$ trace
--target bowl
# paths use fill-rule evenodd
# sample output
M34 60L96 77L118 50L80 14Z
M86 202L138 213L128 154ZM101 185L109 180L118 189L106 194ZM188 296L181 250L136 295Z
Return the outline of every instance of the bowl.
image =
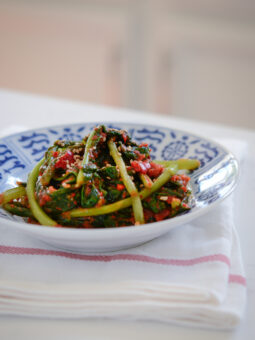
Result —
M11 228L17 229L50 245L68 251L79 253L95 253L110 252L133 247L151 240L171 231L171 229L178 227L206 213L224 200L234 190L238 177L238 163L234 156L221 145L211 140L183 131L165 127L140 124L108 122L104 123L107 127L127 130L133 140L139 143L148 143L151 149L151 159L174 160L181 158L195 158L200 160L201 164L200 168L192 173L190 183L193 192L192 209L186 213L163 221L136 226L130 226L118 228L79 229L69 228L59 228L29 224L19 217L11 215L0 208L0 221ZM100 125L104 122L95 122L93 123L86 123L63 125L41 128L18 133L0 139L0 193L16 185L16 181L26 181L28 174L36 164L43 156L48 147L57 139L74 140L80 140L92 130L95 125Z

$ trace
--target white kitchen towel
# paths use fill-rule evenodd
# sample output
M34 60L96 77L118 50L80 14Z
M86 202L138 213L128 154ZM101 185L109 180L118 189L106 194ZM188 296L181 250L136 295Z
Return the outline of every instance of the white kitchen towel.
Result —
M0 314L19 315L35 317L68 318L102 318L154 320L185 325L223 329L231 329L239 323L245 306L246 284L238 238L233 222L233 201L231 196L215 209L192 222L174 229L166 235L138 247L117 252L97 255L81 255L54 249L37 240L25 235L20 231L10 229L1 221L0 228ZM236 141L230 143L237 156L244 154L245 144Z

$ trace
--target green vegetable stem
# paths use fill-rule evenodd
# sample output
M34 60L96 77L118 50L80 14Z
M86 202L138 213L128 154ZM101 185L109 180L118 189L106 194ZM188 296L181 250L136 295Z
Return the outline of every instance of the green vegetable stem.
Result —
M140 198L136 187L130 176L128 175L125 163L124 162L118 151L116 144L114 143L112 139L108 141L108 145L110 152L111 155L119 169L122 180L125 186L131 197L135 220L137 224L144 224L144 220L143 209L141 201L141 198Z
M74 209L70 211L70 217L76 217L95 216L99 215L112 213L117 211L128 207L132 205L132 198L130 197L120 201L110 204L102 206L103 207L84 209L80 208ZM173 164L173 165L165 169L164 171L156 180L152 185L151 188L147 188L138 193L142 200L148 197L153 193L161 188L165 183L169 181L170 177L175 174L178 170L177 164Z
M179 170L192 170L190 171L197 169L200 165L200 161L196 159L180 159L176 160L156 160L153 162L161 165L165 167L168 167L175 164L178 166Z
M22 186L18 186L18 187L13 188L5 191L5 192L0 195L0 205L3 205L15 199L17 199L21 197L26 195L26 188Z
M48 226L55 226L58 224L48 216L39 205L35 197L35 186L39 173L40 168L44 161L44 157L34 168L30 174L28 178L28 180L26 190L27 195L31 211L32 211L33 216L37 219L40 224Z
M80 170L79 171L77 178L77 184L76 182L77 187L80 187L83 183L84 185L84 175L83 170L84 166L88 164L89 160L89 153L90 149L92 146L93 142L93 138L96 132L96 129L94 129L90 134L88 139L86 143L84 155L82 162L82 166Z

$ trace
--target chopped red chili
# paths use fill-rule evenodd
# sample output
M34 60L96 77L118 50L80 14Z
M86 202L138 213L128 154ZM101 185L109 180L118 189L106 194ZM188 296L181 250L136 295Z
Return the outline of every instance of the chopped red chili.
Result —
M122 184L117 184L116 189L117 187L117 190L121 191L125 189L125 186Z
M74 156L73 154L69 149L65 154L60 157L59 160L58 159L55 165L55 169L56 168L66 169L67 167L68 162L70 164L74 162Z
M40 206L44 206L47 202L51 201L51 197L47 194L42 194L44 195L39 196L39 204Z
M151 163L150 163L147 161L132 160L130 163L133 169L137 172L144 174L146 174L151 167Z
M163 172L164 168L162 165L154 163L155 162L150 162L151 167L147 172L148 176L154 178L158 177L162 172Z

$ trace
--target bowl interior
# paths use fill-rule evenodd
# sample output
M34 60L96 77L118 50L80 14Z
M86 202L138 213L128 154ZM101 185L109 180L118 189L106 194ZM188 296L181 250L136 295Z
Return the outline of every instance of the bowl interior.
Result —
M236 159L225 148L214 142L190 133L165 127L158 127L154 126L128 123L104 123L108 127L127 130L133 140L139 143L148 143L151 149L152 159L175 160L179 158L194 158L199 159L201 163L201 167L191 175L191 184L194 196L193 205L193 209L187 213L190 214L197 210L207 207L213 203L226 197L232 190L236 182L238 171L238 167ZM84 136L90 132L95 125L101 124L101 122L89 123L67 125L63 125L27 131L5 137L0 140L0 192L15 186L17 181L26 181L28 174L35 165L43 156L48 147L57 139L74 140L81 140ZM23 223L23 219L9 214L0 209L0 217L6 220L15 221L19 223Z

